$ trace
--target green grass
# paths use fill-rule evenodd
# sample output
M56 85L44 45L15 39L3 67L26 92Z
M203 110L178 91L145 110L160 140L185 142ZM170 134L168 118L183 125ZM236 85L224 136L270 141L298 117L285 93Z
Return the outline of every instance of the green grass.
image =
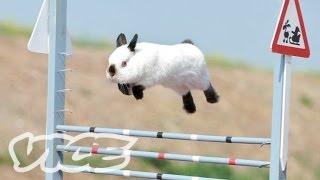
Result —
M162 172L173 174L177 174L193 176L199 176L215 178L226 178L231 176L232 175L232 171L228 167L222 166L218 166L206 164L199 165L195 164L185 163L178 163L180 162L173 163L169 161L161 161L154 159L146 159L143 161L138 161L143 164L143 167L153 167L157 169Z
M14 23L9 21L5 22L0 22L0 35L15 37L22 37L29 38L32 32L32 28ZM102 40L93 38L83 37L77 37L72 39L73 40L73 44L77 47L87 48L100 49L110 49L114 48L114 44L107 40ZM213 56L211 55L206 57L208 65L210 66L230 69L231 68L249 68L249 66L245 64L238 61L236 62L224 56L219 55L215 55Z
M320 179L320 166L318 166L315 170L315 179Z
M92 96L92 93L90 89L84 88L79 88L79 91L83 97L88 97Z
M252 68L248 65L244 63L239 60L234 59L234 60L221 55L210 55L206 56L206 59L208 66L213 67L217 67L227 69L232 69L236 68L245 69L250 69Z
M27 26L19 25L15 23L8 21L4 21L6 22L0 22L0 36L20 37L22 37L29 38L32 32L32 28ZM73 44L78 47L90 48L99 49L109 49L113 47L113 45L107 41L97 40L99 39L83 38L74 38L73 40Z
M268 173L267 169L255 169L247 170L243 172L236 172L228 166L221 165L203 164L184 163L178 162L165 161L161 161L153 159L147 159L138 162L143 164L142 166L146 168L148 167L152 167L157 169L161 172L193 176L197 176L213 178L221 178L239 180L249 180L253 179L258 180L264 180L268 179Z
M312 71L310 72L306 72L306 73L311 75L317 78L320 78L320 71Z
M109 162L102 159L105 156L101 155L96 155L88 157L78 161L73 161L72 158L72 154L70 153L65 153L64 156L64 163L66 164L70 164L80 166L88 164L92 167L107 167L112 165L116 162L112 161L111 162L113 163L109 163Z
M97 40L98 39L81 38L77 38L73 40L74 45L78 47L86 48L101 49L110 49L114 47L114 45L113 45L107 41Z
M300 103L306 107L308 108L312 108L313 106L313 102L312 98L311 98L305 94L304 94L300 96L299 99Z
M4 154L0 154L0 165L6 164L4 165L8 164L12 164L12 161L10 156L9 153L2 153Z
M11 165L9 166L13 165L13 162L9 153L10 152L8 152L0 154L0 165ZM28 164L26 160L21 154L22 153L16 152L17 153L16 155L20 163L20 165L21 167L26 166L28 165L26 164Z
M19 25L9 21L5 22L0 22L0 35L15 36L29 37L32 31L31 28L24 26Z
M264 168L266 169L249 169L243 172L234 172L230 178L230 180L254 180L268 180L269 178L268 172L269 173L268 169Z

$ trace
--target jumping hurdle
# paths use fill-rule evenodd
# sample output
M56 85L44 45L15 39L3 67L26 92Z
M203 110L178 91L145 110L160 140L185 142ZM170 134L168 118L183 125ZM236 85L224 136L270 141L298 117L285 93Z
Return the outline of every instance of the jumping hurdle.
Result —
M260 168L269 166L270 162L264 161L249 160L241 159L228 158L214 157L203 156L187 155L177 154L158 152L139 151L129 150L125 150L110 148L87 147L79 146L70 146L58 145L56 148L57 151L64 152L75 152L78 150L83 153L89 153L109 155L114 155L118 156L123 155L127 155L133 157L139 157L156 159L163 160L168 160L183 161L203 163L225 164L226 165L246 166L253 167L258 167Z
M67 0L44 0L36 25L28 45L29 50L39 53L47 53L49 62L48 65L48 90L46 134L75 132L78 133L105 133L148 138L155 138L176 140L209 142L246 144L253 145L271 145L270 161L251 160L241 159L177 154L158 152L114 149L106 147L101 147L93 149L93 147L73 146L66 146L62 140L56 139L46 141L46 148L50 150L46 163L46 167L51 168L55 167L58 162L63 162L63 152L75 152L78 150L83 153L88 153L110 155L121 155L125 154L132 157L147 158L194 162L199 163L205 163L252 167L265 168L269 168L269 180L286 180L287 166L289 106L291 67L291 57L284 55L281 56L281 60L276 66L274 70L274 88L271 138L236 137L228 136L219 136L166 132L135 130L93 127L64 125L65 113L69 111L65 106L65 93L72 90L65 87L65 80L66 72L72 71L65 66L66 56L71 54L69 37L67 33L67 22L66 18L67 10ZM88 168L82 172L86 173L103 174L110 175L154 179L181 180L206 180L215 178L209 178L147 172L126 170L115 170L108 172L100 171L95 168ZM63 180L63 172L59 171L54 173L46 173L46 180ZM41 46L33 44L32 40L37 37L34 33L39 29L48 31L39 34L46 35L34 42L44 42ZM77 166L65 165L69 167L77 168ZM287 3L291 0L284 0Z
M271 138L257 138L243 137L221 136L202 135L194 134L177 133L167 132L144 131L139 130L119 129L111 128L91 127L79 126L61 125L57 125L55 129L59 132L73 132L84 133L88 132L99 133L107 133L128 136L140 137L155 138L182 140L196 141L211 142L230 143L249 144L253 144L266 145L271 143Z

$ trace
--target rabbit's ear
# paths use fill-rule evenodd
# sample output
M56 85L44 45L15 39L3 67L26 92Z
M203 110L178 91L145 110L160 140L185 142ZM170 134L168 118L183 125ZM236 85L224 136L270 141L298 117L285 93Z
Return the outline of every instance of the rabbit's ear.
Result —
M120 34L119 35L116 42L117 47L119 47L125 44L127 44L126 36L122 33Z
M128 46L128 47L130 50L131 51L135 51L136 43L137 45L138 36L136 33L133 38Z

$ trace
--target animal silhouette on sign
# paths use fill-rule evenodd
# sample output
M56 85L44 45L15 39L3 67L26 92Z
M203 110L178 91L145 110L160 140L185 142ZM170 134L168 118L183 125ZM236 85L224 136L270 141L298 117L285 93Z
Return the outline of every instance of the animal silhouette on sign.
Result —
M289 37L289 33L288 28L292 27L291 26L289 23L289 21L288 19L283 27L284 33L284 37L283 41L284 43L288 43Z
M299 41L300 43L300 38L301 36L299 27L297 26L293 32L292 30L292 34L294 34L290 37L289 42L290 40L290 44L296 45L300 45Z
M219 96L211 83L204 56L200 49L193 44L191 40L186 40L181 43L173 45L163 45L145 42L137 43L138 35L136 34L128 44L125 35L121 33L116 40L117 47L113 53L109 56L109 64L106 71L106 76L113 82L118 84L118 87L121 92L126 95L132 95L138 100L143 98L144 91L149 88L156 85L161 85L171 89L178 93L182 98L183 103L183 107L187 113L194 113L196 109L191 92L191 90L202 90L206 98L207 102L212 103L218 102Z

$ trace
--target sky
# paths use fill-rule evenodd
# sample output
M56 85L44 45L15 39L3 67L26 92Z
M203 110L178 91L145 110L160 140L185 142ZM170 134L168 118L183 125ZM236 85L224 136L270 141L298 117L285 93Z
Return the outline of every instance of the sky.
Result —
M114 41L119 33L124 32L130 39L135 33L139 33L139 41L145 41L166 44L173 44L178 43L187 38L191 39L207 54L212 54L227 57L235 61L239 61L261 67L272 68L280 59L280 55L272 53L270 49L270 44L276 24L281 6L281 0L239 0L235 1L229 0L139 0L68 0L68 28L73 37L83 37L104 40ZM311 56L308 60L301 58L293 57L293 63L294 69L301 70L320 70L320 23L319 19L320 15L320 0L300 0L311 52ZM1 0L0 13L0 21L12 21L24 25L33 26L42 3L42 0Z

